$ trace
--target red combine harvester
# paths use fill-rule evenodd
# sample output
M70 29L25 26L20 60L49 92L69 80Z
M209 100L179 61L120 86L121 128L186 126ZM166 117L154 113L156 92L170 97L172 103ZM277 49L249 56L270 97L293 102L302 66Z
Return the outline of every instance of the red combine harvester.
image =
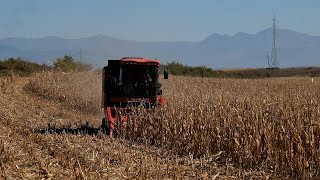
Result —
M102 104L105 116L102 120L102 124L101 126L104 131L112 137L115 129L115 125L116 121L127 122L127 114L131 112L133 107L141 106L142 105L146 108L153 108L159 105L167 103L166 101L162 96L161 84L159 82L159 71L160 61L156 60L132 57L125 57L119 60L108 60L108 66L103 68L102 87ZM164 70L164 79L168 79L168 73Z

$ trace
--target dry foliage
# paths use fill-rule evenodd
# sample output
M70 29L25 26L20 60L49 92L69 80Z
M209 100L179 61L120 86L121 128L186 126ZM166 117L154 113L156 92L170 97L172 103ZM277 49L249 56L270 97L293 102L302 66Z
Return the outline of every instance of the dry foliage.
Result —
M0 179L175 179L224 178L237 178L234 175L245 177L256 176L266 176L262 173L256 172L240 172L231 166L227 169L223 167L218 167L215 162L206 160L194 160L187 157L180 157L169 153L166 150L133 142L117 139L113 140L104 135L95 128L100 124L101 115L93 115L79 111L74 111L64 107L72 105L68 103L57 103L51 100L47 100L42 97L30 95L25 92L26 86L29 82L30 78L8 78L2 79L0 76L0 82L3 83L0 89ZM35 77L30 80L34 80L40 77Z
M169 108L164 108L150 114L139 111L129 122L126 133L127 138L139 140L150 143L155 144L183 155L190 155L197 158L202 157L211 157L221 152L219 162L224 163L230 162L244 169L262 169L296 178L315 178L320 176L320 128L319 124L320 118L320 79L302 78L289 78L246 80L220 79L174 77L164 83L164 92L170 103Z
M168 99L169 104L152 112L139 108L131 115L127 124L123 125L119 124L120 137L124 137L132 142L139 142L157 147L169 157L180 155L168 163L182 164L185 168L190 169L190 163L200 162L195 170L197 174L189 177L199 178L201 173L207 173L207 177L214 177L219 170L212 170L216 163L226 169L233 167L241 169L230 174L226 170L221 174L236 178L244 178L247 172L263 172L261 173L249 173L249 176L265 176L306 179L319 177L320 161L320 128L319 124L320 116L320 78L281 78L246 80L179 77L171 77L168 81L163 81L164 97ZM28 91L49 99L58 100L64 107L73 108L81 112L85 112L99 116L99 112L101 93L101 75L97 72L89 73L73 73L67 74L43 73L33 77L26 87ZM151 174L143 177L169 177L162 174L157 176L151 173L154 167L146 168ZM184 176L178 177L186 177L186 173L180 173L180 166L171 171ZM189 163L183 163L185 158L191 160ZM68 140L73 138L65 134ZM36 127L45 126L40 123ZM79 164L85 164L86 160L84 160ZM100 148L106 148L104 144Z
M93 114L100 112L101 90L101 76L99 72L72 72L74 73L54 72L49 71L42 73L36 74L32 79L28 85L27 83L26 89L30 92L34 93L39 96L48 99L57 101L66 105L66 106L76 110L83 111Z
M100 123L101 115L95 115L80 111L75 111L71 108L72 104L63 102L69 99L58 100L63 103L58 103L48 96L50 100L44 99L43 96L36 96L26 93L26 85L40 77L45 78L50 78L44 75L36 77L30 78L9 77L4 79L0 77L1 86L0 93L0 179L197 179L201 178L206 179L218 178L223 179L235 179L238 177L263 177L269 175L262 172L243 172L238 170L231 166L225 167L218 166L214 161L207 159L194 160L188 157L182 157L172 154L164 149L119 139L113 140L102 134L97 128Z

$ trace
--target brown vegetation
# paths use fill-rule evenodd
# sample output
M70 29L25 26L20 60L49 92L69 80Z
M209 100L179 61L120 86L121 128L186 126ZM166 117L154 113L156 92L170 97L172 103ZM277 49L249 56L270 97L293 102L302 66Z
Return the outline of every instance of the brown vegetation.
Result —
M164 95L168 100L169 104L153 112L148 112L143 109L138 109L130 118L126 125L119 124L119 129L126 129L119 132L119 138L113 141L98 133L92 137L84 134L78 136L67 134L62 135L36 134L29 132L35 129L46 129L49 122L57 129L68 126L74 129L88 122L88 127L99 127L101 115L99 111L101 93L100 72L89 73L69 73L65 74L53 73L40 74L29 79L19 79L4 86L1 104L5 109L0 110L1 117L0 122L4 129L2 133L7 131L18 132L7 136L13 139L24 138L32 150L24 149L33 157L38 157L37 152L42 153L36 161L20 155L26 161L39 163L33 166L44 168L47 173L57 178L62 164L67 170L60 177L69 175L73 177L80 176L94 178L107 177L134 178L172 178L176 177L185 178L217 177L222 178L269 177L306 179L319 177L320 161L320 124L320 78L276 78L247 80L198 78L182 77L171 77L168 81L163 81ZM10 161L1 162L2 167L11 167L11 172L18 172L15 177L19 177L19 172L10 162L17 162L14 158ZM22 88L25 84L28 92L39 95L37 99L25 93ZM24 112L14 114L16 107L25 107ZM14 157L6 150L5 157ZM24 170L20 175L25 176L28 171ZM10 91L11 86L18 90L14 92ZM60 104L55 103L50 100L59 100ZM11 99L12 104L8 103ZM54 166L55 161L58 165Z
M296 68L280 68L282 69L276 68L247 68L231 69L219 70L217 74L218 74L218 77L240 78L260 78L281 77L320 77L320 67L298 67Z
M50 98L47 100L42 96L36 96L25 93L26 85L31 81L37 80L39 78L51 78L44 75L39 77L23 78L14 77L10 78L0 78L1 83L0 96L0 179L110 179L175 179L222 178L237 178L234 175L241 172L230 166L227 168L217 166L215 162L203 159L197 160L193 160L188 157L179 157L163 149L120 139L111 140L97 129L101 122L101 115L95 115L70 108L72 104L66 103L57 103ZM241 174L243 177L260 175L255 172L246 172ZM54 74L54 78L58 74Z

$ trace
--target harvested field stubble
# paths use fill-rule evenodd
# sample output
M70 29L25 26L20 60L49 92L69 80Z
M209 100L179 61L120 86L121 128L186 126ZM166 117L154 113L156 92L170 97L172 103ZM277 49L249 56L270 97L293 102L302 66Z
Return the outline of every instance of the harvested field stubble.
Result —
M164 97L168 99L168 105L158 109L154 112L149 112L143 109L135 111L126 125L118 125L120 129L127 129L119 135L128 139L161 147L174 153L195 158L204 158L211 159L221 164L232 164L245 170L249 169L260 170L286 177L297 178L315 178L320 176L320 124L320 78L300 78L244 79L221 79L178 77L170 77L168 81L163 81ZM33 77L26 89L40 95L65 102L67 106L94 113L99 111L101 92L101 76L96 72L90 73L72 73L63 75L52 73L43 74Z

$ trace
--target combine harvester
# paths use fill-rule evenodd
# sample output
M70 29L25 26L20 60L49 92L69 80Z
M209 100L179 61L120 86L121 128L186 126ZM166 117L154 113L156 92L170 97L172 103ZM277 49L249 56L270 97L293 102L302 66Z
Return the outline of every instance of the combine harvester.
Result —
M104 114L105 116L102 120L102 124L101 126L104 131L112 137L115 129L115 125L116 121L126 122L128 118L128 114L132 111L133 108L141 105L146 108L154 108L161 104L165 104L166 100L162 96L161 84L159 82L159 71L160 61L156 60L132 57L125 57L119 60L108 60L108 66L103 67L102 88L102 106L104 109ZM168 79L168 72L164 70L164 79Z

